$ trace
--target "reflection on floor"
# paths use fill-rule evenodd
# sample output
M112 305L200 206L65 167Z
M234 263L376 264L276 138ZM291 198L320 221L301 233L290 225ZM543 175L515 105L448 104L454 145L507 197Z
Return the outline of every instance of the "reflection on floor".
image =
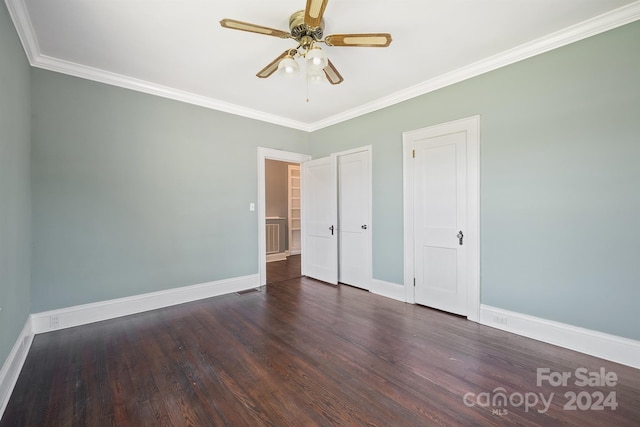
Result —
M267 263L267 284L275 283L296 278L301 277L301 255L293 255L282 261L276 261Z

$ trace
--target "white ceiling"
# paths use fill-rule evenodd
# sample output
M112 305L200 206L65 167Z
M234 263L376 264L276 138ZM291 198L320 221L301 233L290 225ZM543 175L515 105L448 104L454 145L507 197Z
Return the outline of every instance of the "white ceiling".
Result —
M309 103L305 78L289 79L274 74L268 79L258 79L255 74L285 50L296 46L295 41L222 28L218 22L225 17L289 31L288 20L291 13L304 8L306 0L5 0L32 65L283 125L310 131L386 106L630 22L640 18L640 1L622 0L330 0L325 12L325 33L390 32L394 40L389 48L322 47L346 81L334 87L327 82L309 86Z

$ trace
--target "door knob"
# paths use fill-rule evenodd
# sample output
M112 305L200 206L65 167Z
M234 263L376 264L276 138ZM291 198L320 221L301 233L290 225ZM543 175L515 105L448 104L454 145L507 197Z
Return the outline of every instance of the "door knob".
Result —
M368 228L366 224L364 225L362 225L361 228L365 230Z
M331 235L334 235L334 227L333 225L329 227L330 232L331 230Z
M457 233L457 237L459 240L459 245L463 245L463 239L464 235L462 231L459 231L458 235Z

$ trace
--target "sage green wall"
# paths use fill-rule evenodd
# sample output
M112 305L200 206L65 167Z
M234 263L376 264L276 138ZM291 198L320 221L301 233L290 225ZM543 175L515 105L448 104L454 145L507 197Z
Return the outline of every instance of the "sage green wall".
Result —
M640 131L640 21L385 109L312 133L311 154L316 158L338 151L369 144L373 145L373 277L397 283L403 282L402 201L402 132L475 115L481 115L481 302L488 305L635 339L640 339L635 313L640 295Z
M640 153L640 83L637 71L640 67L640 23L635 23L332 127L307 134L298 131L41 70L32 71L32 161L33 213L32 312L40 311L242 275L257 273L257 223L255 213L248 212L248 203L256 200L256 146L311 153L315 157L364 145L373 145L373 210L374 278L402 283L402 132L477 114L481 115L481 259L482 303L640 340L632 315L640 295L639 241L640 169L635 166Z
M30 90L29 86L30 74L29 65L5 6L4 2L0 2L0 309L0 368L3 365L18 337L30 312L30 211Z
M33 108L32 128L33 226L32 313L257 273L257 212L249 212L249 202L257 202L257 146L303 152L308 152L308 133L51 72L34 69L32 74Z

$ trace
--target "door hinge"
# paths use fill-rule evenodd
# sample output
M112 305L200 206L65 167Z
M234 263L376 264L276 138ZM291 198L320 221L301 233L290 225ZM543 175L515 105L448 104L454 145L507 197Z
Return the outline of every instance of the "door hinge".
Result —
M416 280L417 279L413 278L413 285L415 288L416 284Z
M415 158L416 156L416 152L414 148L412 152L412 157Z

